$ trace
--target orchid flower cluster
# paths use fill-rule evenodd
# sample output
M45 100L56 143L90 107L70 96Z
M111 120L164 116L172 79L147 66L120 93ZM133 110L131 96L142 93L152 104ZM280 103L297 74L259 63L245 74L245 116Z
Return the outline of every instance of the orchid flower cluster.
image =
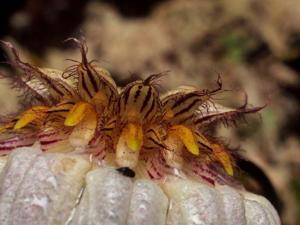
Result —
M219 76L214 89L200 89L185 86L161 95L159 89L159 81L165 74L153 74L145 79L132 82L123 87L118 87L107 70L96 65L94 61L87 60L87 48L86 43L72 37L71 39L81 51L81 62L71 60L75 63L64 71L41 68L34 66L22 61L13 45L8 42L2 42L12 53L13 59L9 62L20 71L14 82L15 86L24 90L25 96L29 96L33 103L29 108L12 118L2 118L0 152L3 155L18 147L32 145L38 141L44 151L65 151L70 150L88 153L96 160L105 160L108 154L113 154L115 163L121 167L136 168L139 163L144 163L149 176L154 179L160 179L169 171L174 169L200 176L208 180L213 170L206 170L209 175L205 177L204 171L212 166L230 177L234 176L235 166L235 158L238 153L227 146L218 138L212 136L208 130L212 130L217 124L232 124L246 114L258 112L264 107L248 107L247 100L241 107L233 109L216 104L213 97L222 92L222 82Z

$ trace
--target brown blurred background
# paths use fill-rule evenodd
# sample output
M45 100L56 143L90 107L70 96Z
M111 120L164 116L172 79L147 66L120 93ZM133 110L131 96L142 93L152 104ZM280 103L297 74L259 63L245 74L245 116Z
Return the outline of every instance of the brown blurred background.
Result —
M220 97L220 102L228 106L237 106L243 103L244 90L248 95L249 101L252 105L258 106L268 103L267 107L259 115L249 117L246 123L239 124L238 128L218 129L219 134L227 138L232 146L240 146L243 152L259 169L250 165L240 165L251 178L246 182L249 189L267 196L281 213L284 225L300 225L300 76L300 2L296 0L215 0L158 0L130 1L114 0L110 1L50 0L2 0L0 8L0 39L14 42L24 59L38 66L64 69L71 64L65 58L80 59L78 50L63 41L69 37L85 37L89 48L89 58L98 60L101 65L109 70L120 86L131 80L167 70L171 71L162 83L165 90L182 85L192 85L201 88L213 87L219 72L222 76L224 88L232 90L229 94ZM7 80L0 80L0 113L3 115L17 111L20 107L17 97L19 93L11 89ZM0 70L8 74L15 72L5 64L0 64ZM7 61L7 56L1 50L0 61ZM269 178L269 184L263 174Z

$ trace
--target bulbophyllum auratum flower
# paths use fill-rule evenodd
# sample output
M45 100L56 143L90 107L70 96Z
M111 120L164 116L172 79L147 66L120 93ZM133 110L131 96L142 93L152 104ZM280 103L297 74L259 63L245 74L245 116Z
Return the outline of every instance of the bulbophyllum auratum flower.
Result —
M133 168L137 165L141 149L146 148L145 141L151 139L148 135L152 130L152 126L160 123L159 119L161 115L161 104L157 88L157 81L163 74L155 74L150 76L146 79L130 83L121 91L118 107L119 112L118 121L118 125L120 128L120 134L117 141L116 150L116 160L119 165Z
M215 90L198 90L194 88L184 87L166 94L162 99L164 115L163 119L166 123L167 135L165 139L165 144L167 148L164 152L164 157L168 165L181 169L183 165L183 161L182 157L184 149L196 157L200 155L201 144L208 143L203 135L197 132L194 126L194 121L196 117L196 111L210 100L211 96L218 93L222 89L222 85L220 77L217 82L218 86Z
M72 78L76 80L76 88L79 99L70 110L63 124L68 127L74 127L69 138L71 145L76 148L85 149L90 143L90 147L94 147L100 152L104 151L100 148L99 150L96 145L104 145L107 143L99 143L99 139L110 140L116 120L116 114L115 114L118 97L117 87L109 72L103 68L93 65L93 61L89 62L86 57L87 51L86 44L72 37L69 41L74 41L78 46L81 52L82 61L77 64L70 67L64 72L65 78Z
M45 150L52 149L56 143L68 140L66 144L70 144L75 149L84 149L90 144L91 147L95 147L95 143L99 143L96 136L106 140L106 133L109 133L114 120L115 103L117 102L117 91L116 86L108 71L100 67L96 66L86 58L87 50L85 43L74 38L68 40L75 42L81 51L82 61L75 64L66 69L64 72L56 70L40 68L31 65L22 61L14 47L8 42L2 42L12 53L14 58L9 62L20 71L20 75L16 77L14 83L25 90L27 95L31 95L36 98L38 104L33 106L10 121L5 123L1 128L2 132L13 134L13 138L4 140L0 143L2 152L18 147L31 145L38 139Z
M160 180L170 168L180 169L178 171L184 171L189 174L198 175L203 179L211 181L209 177L214 176L214 178L220 181L224 179L217 173L212 172L216 167L216 163L222 166L227 175L234 176L234 167L237 151L231 149L218 138L211 135L211 132L206 132L213 130L215 126L221 123L226 125L235 124L235 122L246 114L258 112L264 107L248 107L247 97L242 107L234 109L224 107L214 102L213 97L222 91L222 84L220 76L217 81L217 88L210 90L199 90L193 87L182 87L168 93L161 97L162 107L162 111L159 121L160 126L155 129L151 129L150 137L144 141L147 145L144 147L149 149L149 142L151 146L150 149L160 152L152 157L149 162L149 175Z
M45 143L45 148L50 142L50 138L52 143L56 142L59 138L70 131L61 126L63 119L66 114L65 110L71 107L67 104L59 104L67 99L73 98L76 96L72 85L69 81L62 78L62 71L45 68L39 68L24 62L20 58L16 50L10 42L3 42L1 43L11 51L12 59L8 62L18 70L18 75L13 76L13 87L23 90L25 98L29 98L33 103L28 109L18 115L14 118L5 118L4 122L0 129L3 134L4 131L4 140L1 141L0 146L1 151L4 155L8 151L14 148L24 146L31 146L41 135L41 137ZM58 106L58 111L50 112L52 107ZM61 128L54 132L53 130L57 126ZM12 136L10 139L7 135Z

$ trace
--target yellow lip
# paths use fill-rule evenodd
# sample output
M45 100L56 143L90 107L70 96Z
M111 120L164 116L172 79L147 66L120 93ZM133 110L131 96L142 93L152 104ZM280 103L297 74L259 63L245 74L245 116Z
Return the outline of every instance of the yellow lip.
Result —
M225 170L228 175L233 176L234 173L232 163L230 158L227 152L223 149L222 150L222 146L215 144L212 145L213 153L218 161L221 163Z
M86 115L88 110L90 110L92 107L90 103L84 102L77 102L71 109L68 114L64 122L64 125L67 126L74 126L78 124Z
M183 143L189 152L197 156L200 154L200 151L196 141L192 132L188 127L181 125L175 125L171 127L170 132L174 133Z
M138 151L141 149L143 142L143 133L141 125L133 123L128 123L126 127L124 129L126 142L129 148L133 151Z
M48 109L48 107L44 106L35 106L30 109L24 112L20 119L18 120L14 126L14 130L20 129L24 127L30 123L31 122L35 120L43 118L45 116Z

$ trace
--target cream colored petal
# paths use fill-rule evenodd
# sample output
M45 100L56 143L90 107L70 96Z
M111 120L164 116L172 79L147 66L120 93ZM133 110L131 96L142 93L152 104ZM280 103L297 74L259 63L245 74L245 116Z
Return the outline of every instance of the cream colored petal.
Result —
M89 199L88 192L86 191L84 191L82 198L81 197L80 203L76 208L70 224L67 225L86 225L88 222L89 204Z
M88 192L89 200L89 217L87 225L125 225L126 223L132 190L133 184L130 178L124 176L118 173L115 169L111 168L101 168L92 171L87 174L86 181L86 191Z
M257 202L264 207L265 210L269 219L271 222L271 224L278 225L280 225L281 224L279 216L277 212L271 203L265 197L248 192L243 192L243 195L245 199L255 201Z
M25 176L21 185L12 210L12 225L36 225L47 224L51 225L62 224L67 220L76 201L78 195L82 187L85 173L89 169L90 164L82 158L78 156L67 155L63 154L53 154L49 153L38 156L34 163Z
M7 160L7 158L5 157L0 157L0 174L1 172L4 168L6 164Z
M194 181L175 177L170 177L160 186L153 181L136 176L135 181L128 177L122 175L113 168L105 164L105 168L99 168L87 173L91 166L81 155L73 154L49 153L43 153L33 148L22 148L13 152L9 156L6 164L0 175L0 217L1 225L96 225L195 225L280 225L280 220L276 211L269 201L261 196L246 192L241 192L231 187L223 185L212 186ZM84 183L84 178L87 184L80 202L75 209L77 199ZM72 220L67 220L73 211Z
M214 189L214 188L204 184L187 180L177 179L173 179L168 181L163 185L166 192L172 202L174 207L169 209L170 215L175 214L171 212L174 209L177 213L181 215L178 220L176 224L197 225L210 225L223 224L224 219L223 217L224 215L220 193ZM173 218L167 218L167 224L171 224L170 222Z
M255 201L245 199L244 201L245 207L245 213L247 221L247 225L273 225L270 221L268 217L267 213L265 209L262 205Z
M216 189L221 193L224 210L224 225L246 225L245 209L244 206L243 198L238 192L238 191L233 188L226 185L218 185L217 184Z
M63 223L69 217L70 213L74 207L78 196L84 184L85 175L91 167L90 163L78 155L74 155L70 154L67 155L63 154L56 154L60 156L56 159L58 162L52 166L51 171L53 171L57 179L58 186L57 189L57 193L55 193L56 199L53 198L53 204L50 205L49 212L49 216L48 225L59 225Z
M25 174L30 167L33 163L37 156L41 152L36 149L32 148L24 147L13 151L9 156L6 165L3 170L0 176L0 225L6 225L10 224L12 206L19 187L23 179Z
M153 181L144 179L139 180L135 181L132 194L129 212L129 215L127 225L164 225L166 220L166 215L168 207L168 199L159 186Z
M47 224L48 210L50 199L49 200L50 191L54 192L55 186L51 183L46 181L47 179L56 181L56 178L50 170L47 159L43 155L39 155L36 159L34 163L31 167L26 174L22 183L19 188L19 192L15 200L11 216L12 216L12 225L24 224L25 225L30 224L34 225L43 224ZM51 163L55 162L53 159Z
M171 200L170 201L168 212L166 223L166 225L186 225L186 223L183 218L183 211L181 209L181 205L178 203L176 203Z

